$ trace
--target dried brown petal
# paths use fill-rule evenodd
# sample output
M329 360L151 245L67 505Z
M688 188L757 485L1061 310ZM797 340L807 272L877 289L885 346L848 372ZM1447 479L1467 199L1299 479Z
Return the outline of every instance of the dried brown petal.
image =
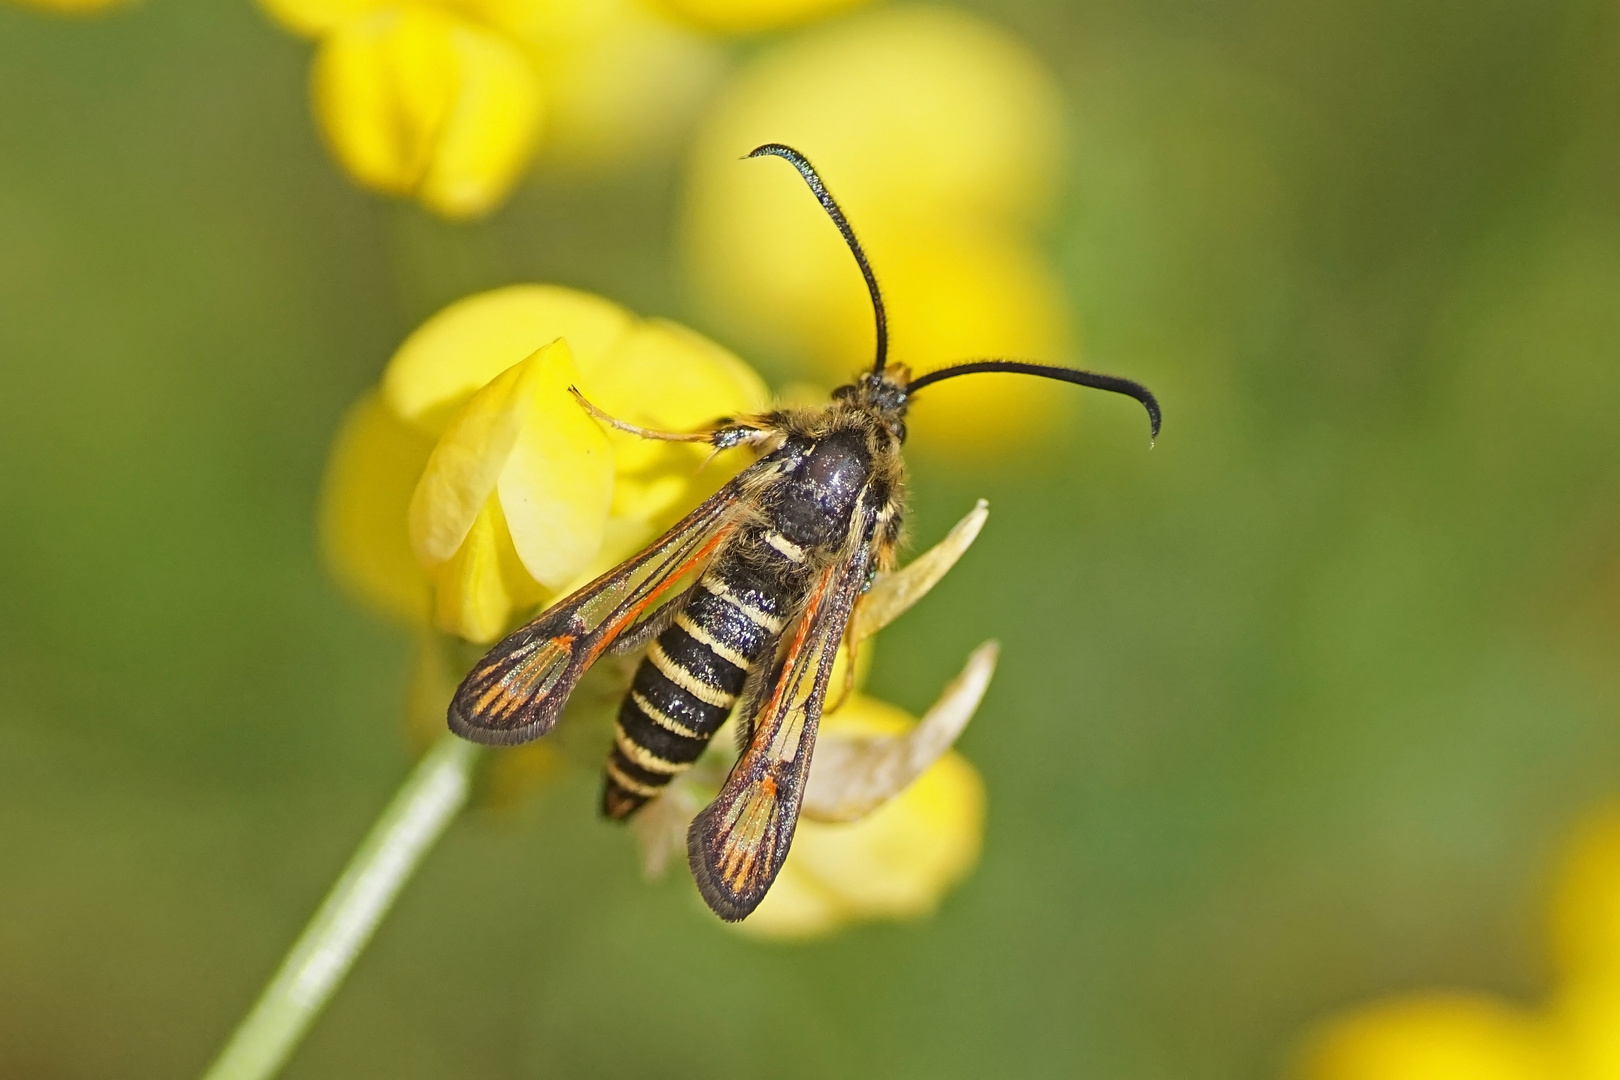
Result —
M852 638L857 641L870 637L886 626L920 600L950 569L977 537L988 515L987 501L980 499L974 508L937 544L904 567L878 575L872 586L863 596L855 612Z

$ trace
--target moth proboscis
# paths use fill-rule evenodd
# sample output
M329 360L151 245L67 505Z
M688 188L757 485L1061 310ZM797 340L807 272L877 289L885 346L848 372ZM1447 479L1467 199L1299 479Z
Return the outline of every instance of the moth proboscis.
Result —
M644 437L707 442L718 450L750 448L758 458L639 554L557 603L499 643L471 670L455 694L447 716L452 731L475 742L502 745L529 741L549 731L584 672L608 650L647 645L619 711L602 794L602 813L620 820L630 817L696 761L733 710L743 733L740 753L717 797L694 818L688 833L688 862L704 900L723 920L742 920L759 905L784 862L793 838L836 653L862 594L877 573L893 568L904 512L906 414L917 391L946 379L987 371L1029 374L1128 395L1146 407L1155 439L1161 415L1155 396L1137 382L1075 369L1003 359L965 361L912 378L906 366L888 362L887 318L876 276L842 211L807 158L789 146L761 145L749 157L780 156L796 168L839 230L868 285L877 329L874 364L819 407L791 408L725 421L699 433L663 433L621 423L590 408L594 416Z

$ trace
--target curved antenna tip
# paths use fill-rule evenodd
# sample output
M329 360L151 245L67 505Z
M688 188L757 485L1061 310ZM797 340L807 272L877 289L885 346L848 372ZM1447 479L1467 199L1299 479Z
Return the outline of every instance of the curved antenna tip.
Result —
M879 285L866 255L846 217L819 174L803 153L786 144L773 142L760 145L748 153L745 159L767 156L777 156L789 162L797 170L838 230L857 263L868 290L874 313L876 345L872 372L874 376L881 376L886 366L888 349L887 317Z
M1128 379L1070 368L1011 360L992 359L963 362L929 372L910 381L907 393L918 391L938 381L976 373L1001 373L1024 374L1068 382L1129 397L1135 400L1145 408L1150 421L1150 449L1154 446L1161 429L1162 413L1157 399L1147 387Z

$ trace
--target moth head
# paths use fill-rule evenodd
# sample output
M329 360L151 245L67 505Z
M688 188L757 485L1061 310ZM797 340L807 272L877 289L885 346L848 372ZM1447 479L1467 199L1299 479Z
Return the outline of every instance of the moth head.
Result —
M863 372L854 381L833 391L832 397L874 414L896 440L903 443L907 433L905 417L908 406L911 380L909 368L902 364L894 363L885 366L881 372Z

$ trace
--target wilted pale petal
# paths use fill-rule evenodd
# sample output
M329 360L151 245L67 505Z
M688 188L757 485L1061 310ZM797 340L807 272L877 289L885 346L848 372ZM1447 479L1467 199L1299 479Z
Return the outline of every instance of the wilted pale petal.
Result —
M1430 995L1369 1006L1330 1023L1314 1037L1307 1049L1299 1074L1302 1080L1552 1080L1563 1075L1556 1069L1545 1029L1529 1016L1492 997L1460 993Z
M658 7L672 17L702 29L715 32L753 32L782 28L824 17L858 6L869 0L656 0Z
M338 580L379 611L410 623L425 624L429 613L429 582L411 549L406 523L411 496L432 449L432 441L399 421L383 406L376 394L368 394L348 412L334 441L322 487L320 510L320 537L326 561Z
M383 379L383 398L396 415L434 437L442 433L451 413L479 389L540 347L560 337L566 339L582 378L590 374L632 324L632 316L621 307L593 294L554 285L515 285L470 296L445 307L411 334L391 359Z
M1555 951L1561 970L1572 977L1620 979L1620 806L1610 805L1591 815L1578 827L1563 858L1553 898L1551 918Z
M803 801L803 812L808 819L826 822L852 822L863 818L906 789L951 748L981 703L994 671L999 648L993 641L980 646L970 657L961 674L949 684L937 702L918 723L893 734L851 733L848 724L830 723L818 740ZM862 708L858 698L845 707Z
M644 806L630 821L636 833L644 877L649 881L661 879L668 871L677 853L685 853L687 831L693 819L702 808L694 784L685 778L668 786L663 793Z
M910 608L932 589L952 567L978 536L988 515L987 501L980 499L972 510L936 545L903 567L879 574L870 588L861 598L854 615L851 637L858 641L872 636Z
M377 10L342 22L323 37L313 72L313 95L318 119L336 157L359 182L390 194L420 196L431 208L450 216L469 216L489 209L504 196L531 152L540 119L540 89L528 61L511 41L440 8L420 3Z

